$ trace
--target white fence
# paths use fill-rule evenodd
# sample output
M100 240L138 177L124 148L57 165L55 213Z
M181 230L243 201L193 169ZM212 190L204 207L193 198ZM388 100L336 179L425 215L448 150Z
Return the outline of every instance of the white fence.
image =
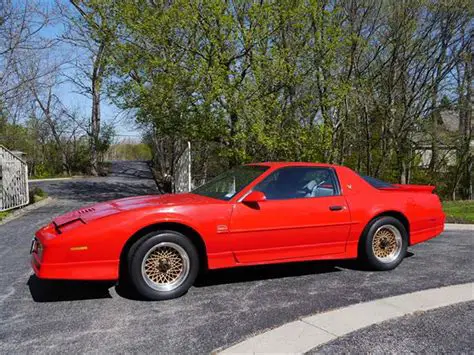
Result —
M29 204L28 177L28 171L27 164L22 160L0 144L0 211L3 211Z

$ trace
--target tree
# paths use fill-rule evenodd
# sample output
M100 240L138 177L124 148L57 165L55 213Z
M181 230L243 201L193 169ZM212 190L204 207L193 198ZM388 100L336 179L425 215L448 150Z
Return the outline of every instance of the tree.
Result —
M92 45L81 47L82 60L88 47L92 52L94 41L99 37L92 29L88 32L83 28L73 28L71 22L67 22L68 26L63 37L57 24L56 9L41 1L7 1L0 1L0 143L6 145L11 149L25 150L31 174L42 176L53 176L59 174L85 173L89 171L91 155L95 167L110 144L114 132L108 127L100 124L100 102L106 61L99 54L91 66L91 80L94 84L90 90L93 103L92 118L84 122L84 115L73 107L65 107L58 94L66 88L64 77L75 78L79 81L84 79L84 62L77 61L66 48L65 40L70 34L81 45L88 43ZM87 21L73 7L69 7L68 18L75 21ZM64 10L64 3L58 3L59 10ZM76 16L72 16L75 10Z
M79 93L91 99L91 105L90 124L87 130L90 140L90 173L96 177L99 172L101 125L101 105L107 66L111 58L110 50L113 34L108 27L107 14L100 1L85 1L69 0L73 9L58 3L58 5L65 20L66 29L61 39L74 48L79 48L80 53L73 63L75 69L68 79L76 86Z
M39 1L17 1L5 0L0 2L0 100L3 110L8 114L8 118L14 125L23 113L22 107L27 104L27 98L25 97L26 85L38 77L33 76L17 75L28 61L28 57L32 54L49 50L55 43L54 39L48 39L41 36L41 32L51 21L50 14L41 7ZM36 75L46 75L46 71L30 73Z

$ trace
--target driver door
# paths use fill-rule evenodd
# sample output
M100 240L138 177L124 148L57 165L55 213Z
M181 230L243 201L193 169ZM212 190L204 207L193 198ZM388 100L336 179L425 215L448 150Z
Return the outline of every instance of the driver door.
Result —
M247 204L241 201L235 204L230 223L230 239L234 254L240 263L255 263L276 260L307 258L344 253L351 222L348 207L344 197L340 193L339 185L334 170L330 168L310 167L287 167L276 170L253 189L265 193L266 200L255 204Z

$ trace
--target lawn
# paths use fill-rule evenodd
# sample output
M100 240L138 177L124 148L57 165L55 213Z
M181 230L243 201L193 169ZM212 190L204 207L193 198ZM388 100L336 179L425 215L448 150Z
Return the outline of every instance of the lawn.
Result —
M474 223L474 200L467 200L463 201L447 201L443 202L443 209L446 215L448 223Z
M5 218L9 215L10 211L4 211L0 212L0 221Z

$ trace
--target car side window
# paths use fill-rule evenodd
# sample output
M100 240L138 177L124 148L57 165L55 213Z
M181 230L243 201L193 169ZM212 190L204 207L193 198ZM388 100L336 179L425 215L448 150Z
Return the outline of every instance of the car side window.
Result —
M333 169L329 168L313 167L289 167L278 169L267 177L254 188L254 190L263 192L268 200L278 200L300 198L322 197L338 195L339 192L337 179Z

